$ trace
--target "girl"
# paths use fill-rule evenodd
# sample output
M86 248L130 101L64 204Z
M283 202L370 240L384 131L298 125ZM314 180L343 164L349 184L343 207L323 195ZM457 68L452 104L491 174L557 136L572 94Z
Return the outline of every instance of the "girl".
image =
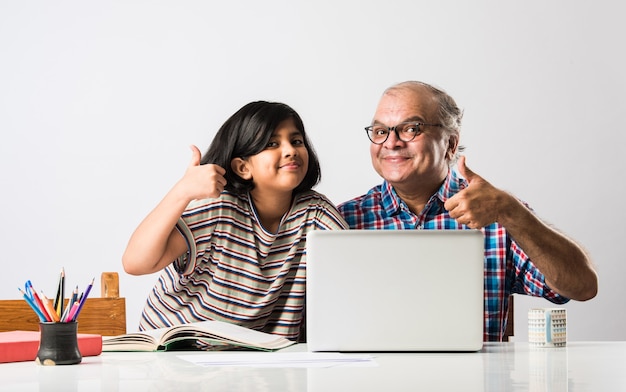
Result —
M281 103L259 101L247 104L228 119L219 130L202 160L199 148L192 146L192 160L184 175L140 224L130 239L122 259L125 272L135 275L147 274L162 270L157 283L151 292L141 316L139 329L144 330L212 319L229 322L293 339L299 338L303 320L306 272L306 233L318 229L344 229L348 226L329 200L311 189L319 182L321 173L318 159L306 135L301 117L290 107Z

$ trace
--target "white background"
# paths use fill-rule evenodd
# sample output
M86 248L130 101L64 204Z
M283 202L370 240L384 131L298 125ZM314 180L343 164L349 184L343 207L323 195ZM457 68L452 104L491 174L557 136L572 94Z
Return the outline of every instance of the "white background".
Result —
M134 331L146 296L157 276L132 277L122 271L120 259L131 232L182 175L190 159L189 144L197 144L203 152L224 120L247 102L262 99L286 102L300 112L322 162L323 180L317 189L338 203L361 194L380 181L371 167L364 126L369 124L381 92L391 84L410 79L426 81L446 89L465 111L462 139L470 168L491 182L528 202L540 216L577 240L591 253L600 275L600 292L591 302L567 304L569 340L625 340L626 330L623 247L626 235L621 155L625 141L626 85L624 5L619 1L545 0L503 1L286 1L42 1L0 0L0 181L2 192L0 207L2 263L4 271L0 276L0 298L20 298L17 289L28 279L46 293L53 294L60 269L65 267L68 285L82 288L95 276L94 296L100 293L99 276L102 271L120 271L121 294L127 298L128 328ZM516 340L526 341L528 308L550 306L546 300L516 296Z

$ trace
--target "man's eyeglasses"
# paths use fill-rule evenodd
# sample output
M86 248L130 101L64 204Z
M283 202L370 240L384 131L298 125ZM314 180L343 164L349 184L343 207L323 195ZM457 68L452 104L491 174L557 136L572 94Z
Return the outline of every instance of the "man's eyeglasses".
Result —
M383 125L374 125L365 127L366 132L371 142L378 145L383 144L388 138L391 132L395 132L399 140L406 142L412 141L415 137L421 133L420 126L430 126L443 127L443 124L431 124L416 122L404 122L392 127L390 127Z

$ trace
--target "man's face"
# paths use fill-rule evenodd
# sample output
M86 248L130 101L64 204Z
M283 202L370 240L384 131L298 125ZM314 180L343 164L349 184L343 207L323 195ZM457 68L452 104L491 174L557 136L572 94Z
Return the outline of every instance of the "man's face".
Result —
M370 150L373 167L378 173L382 177L392 184L397 189L406 192L413 192L422 189L429 191L444 180L448 171L448 160L451 156L448 152L456 150L456 138L451 139L450 133L440 127L423 125L418 129L422 132L409 142L400 141L395 132L391 132L387 140L382 145L370 144ZM381 98L376 111L373 124L377 124L391 127L400 123L412 121L433 124L439 124L438 104L430 91L425 88L410 89L406 88L398 88L389 91Z

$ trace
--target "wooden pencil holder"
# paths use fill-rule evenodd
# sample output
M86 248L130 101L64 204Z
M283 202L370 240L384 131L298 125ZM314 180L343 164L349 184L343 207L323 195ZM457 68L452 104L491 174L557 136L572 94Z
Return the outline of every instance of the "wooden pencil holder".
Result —
M82 361L82 356L78 347L77 332L78 322L42 322L39 324L40 330L40 342L36 360L37 363L43 365L68 365L77 364Z

